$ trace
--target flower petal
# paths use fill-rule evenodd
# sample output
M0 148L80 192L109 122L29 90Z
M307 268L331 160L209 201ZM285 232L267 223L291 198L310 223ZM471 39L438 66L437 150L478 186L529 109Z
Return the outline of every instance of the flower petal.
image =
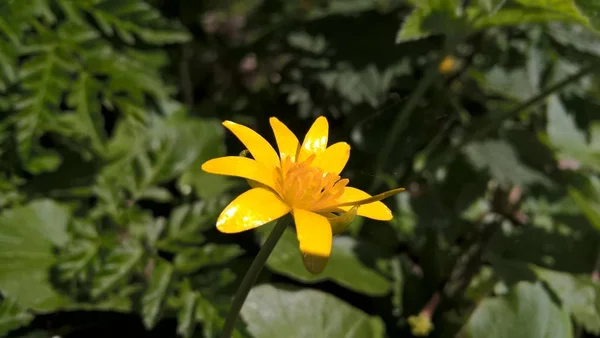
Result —
M350 145L344 142L339 142L330 146L323 152L317 155L311 166L320 168L327 173L331 173L340 174L348 161L350 154Z
M332 230L327 218L318 214L308 211L300 209L293 209L293 213L300 250L302 254L303 263L308 271L314 274L322 272L326 265L330 255L332 246Z
M393 217L389 208L379 201L402 191L404 191L404 188L395 189L373 196L359 189L351 187L346 187L340 199L340 204L334 206L348 211L352 206L359 205L357 215L377 220L391 220Z
M325 151L327 145L328 139L328 132L329 128L327 119L321 115L319 118L317 118L307 133L304 139L302 146L299 151L298 158L298 162L304 161L307 158L312 154L318 154Z
M260 188L254 188L245 192L232 201L222 212L217 221L217 229L224 233L236 233L252 229L279 218L288 213L290 209L277 195L268 189Z
M245 126L230 121L226 121L222 124L233 133L234 133L239 140L243 143L254 158L256 160L264 165L269 169L270 168L279 167L280 163L279 157L273 148L263 137L253 130Z
M358 206L353 206L349 211L345 212L340 215L332 214L334 213L329 213L325 214L331 226L333 235L337 235L341 233L350 225L357 215Z
M274 133L278 147L281 160L285 157L291 157L292 161L295 161L299 146L299 142L297 138L291 130L284 124L275 117L271 117L269 121Z
M262 183L267 186L273 188L275 187L274 176L273 171L265 168L264 165L253 159L237 156L229 156L212 159L206 162L202 165L202 170L214 174L241 177Z

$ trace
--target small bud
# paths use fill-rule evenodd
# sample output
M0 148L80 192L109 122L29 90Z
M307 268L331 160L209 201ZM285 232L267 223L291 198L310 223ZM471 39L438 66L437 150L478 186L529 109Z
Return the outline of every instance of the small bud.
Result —
M414 336L428 336L434 328L434 326L429 316L425 313L422 313L417 316L411 316L408 318L408 322L411 327L411 331Z
M444 58L440 63L439 66L439 72L443 74L447 74L453 72L458 66L458 60L454 57L450 55L445 57Z

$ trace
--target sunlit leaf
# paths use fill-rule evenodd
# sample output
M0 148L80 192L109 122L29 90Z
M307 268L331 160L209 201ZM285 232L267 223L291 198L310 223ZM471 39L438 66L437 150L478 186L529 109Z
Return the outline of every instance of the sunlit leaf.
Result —
M54 290L49 280L50 276L50 268L55 264L56 260L54 249L64 245L68 239L66 228L71 215L67 208L51 200L39 200L22 207L6 210L0 215L0 290L12 298L21 306L41 311L52 311L64 305L67 300Z
M554 303L551 298L541 285L523 282L518 284L508 295L497 297L488 297L480 303L459 336L460 337L488 337L492 338L501 337L527 338L531 337L564 338L573 337L573 331L570 319L567 313Z
M295 233L288 229L281 238L267 262L267 266L274 271L304 282L313 283L327 280L331 280L351 290L369 295L377 296L387 294L391 287L390 281L360 259L374 260L373 252L349 237L341 236L334 238L331 256L325 269L320 275L314 275L308 272L302 262Z
M583 326L587 332L596 334L600 333L600 287L588 277L576 276L566 273L535 267L534 271L538 277L546 283L550 288L560 299L562 308L569 312L578 324Z
M309 338L322 336L347 338L354 337L384 337L384 327L380 318L372 317L332 296L323 292L314 290L293 290L267 285L261 285L252 289L241 311L242 317L248 326L248 330L255 338L270 338L280 337L281 332L286 332L286 335L301 338Z

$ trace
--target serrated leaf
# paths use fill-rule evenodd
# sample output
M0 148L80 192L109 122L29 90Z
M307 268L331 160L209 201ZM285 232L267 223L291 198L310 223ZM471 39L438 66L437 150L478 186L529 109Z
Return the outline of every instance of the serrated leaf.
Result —
M246 323L248 331L256 338L280 338L283 331L289 337L302 338L325 337L335 338L340 337L348 338L355 337L369 337L373 338L384 337L384 326L382 320L376 317L372 317L329 294L320 291L307 289L303 290L294 290L267 285L261 285L252 289L241 311L242 317Z
M207 133L213 133L210 120L190 118L185 118L180 114L166 118L150 115L148 127L125 121L118 127L116 133L108 147L109 157L116 159L111 165L106 168L103 174L107 179L127 189L135 200L156 191L156 185L175 178L189 170L201 171L195 165L200 157L205 156L204 152L216 145L203 142L203 140L198 137Z
M63 206L51 200L38 200L21 207L5 210L0 216L0 289L10 297L14 298L21 306L41 311L50 311L60 308L67 301L54 290L49 280L51 267L56 263L54 248L63 246L68 239L66 228L71 216L69 210Z
M15 300L11 298L0 299L0 336L4 336L11 331L28 324L33 320L33 315L27 312L23 309L19 307Z
M499 337L524 338L536 337L555 338L568 338L573 337L572 326L568 314L556 305L541 285L521 282L506 296L487 298L480 303L459 335L462 338L488 337L493 338Z
M153 268L149 286L142 297L142 316L144 325L148 330L154 327L159 318L167 292L173 276L173 266L169 263L162 260L159 260Z
M210 266L223 264L241 255L244 251L237 245L219 245L210 243L194 248L188 248L181 251L176 256L174 261L175 269L183 273L192 273L202 268Z
M191 337L194 331L196 324L195 312L200 296L199 292L191 290L188 279L186 280L183 285L181 293L180 300L182 303L177 316L177 333L181 336L185 338Z
M134 44L136 36L146 42L159 45L186 42L191 38L188 32L180 25L173 23L169 23L166 19L162 18L159 12L148 4L142 1L132 0L119 1L111 0L99 0L91 2L81 2L82 9L90 14L104 33L110 36L116 35L128 44Z
M598 335L600 332L600 287L588 277L578 277L570 274L541 268L533 266L532 268L536 275L547 284L550 288L560 299L562 308L569 312L573 317L576 322L584 327L586 331Z
M123 282L131 275L132 270L140 261L143 256L143 249L135 245L132 246L117 248L111 252L103 263L93 280L90 292L92 297L96 298L116 287L118 283Z
M70 93L67 99L67 104L75 109L75 113L70 115L65 115L68 119L70 130L79 134L81 138L89 140L91 148L98 154L103 155L105 150L104 144L106 136L104 130L104 120L101 114L101 105L99 101L100 89L100 84L88 73L82 72L77 80L74 84Z
M330 280L340 285L357 292L373 296L379 296L387 294L391 288L391 284L387 279L367 265L359 258L359 254L363 254L365 259L373 259L372 252L350 237L340 236L334 238L331 256L327 265L322 273L318 275L314 275L308 272L302 262L295 233L287 228L282 237L277 244L273 252L267 260L267 267L276 272L306 283L314 283L326 280ZM268 232L268 226L260 230L265 236Z

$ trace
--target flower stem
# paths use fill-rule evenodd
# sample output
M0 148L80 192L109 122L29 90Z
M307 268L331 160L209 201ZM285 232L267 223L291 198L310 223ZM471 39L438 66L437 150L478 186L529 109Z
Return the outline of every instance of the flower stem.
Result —
M226 319L221 336L221 338L230 338L232 334L240 311L249 293L272 251L283 234L289 222L289 216L286 216L279 219L250 266L238 288L233 299L231 307Z

